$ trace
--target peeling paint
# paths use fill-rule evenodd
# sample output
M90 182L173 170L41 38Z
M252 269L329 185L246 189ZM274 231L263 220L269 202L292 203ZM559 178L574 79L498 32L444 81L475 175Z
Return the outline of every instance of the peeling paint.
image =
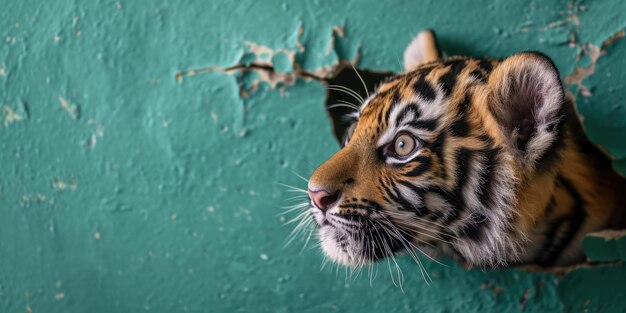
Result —
M18 121L24 120L26 117L23 115L17 113L10 107L4 104L3 109L5 113L4 122L4 128L8 127L11 123Z
M595 262L615 262L626 261L626 230L606 230L604 231L589 234L583 241L583 247L589 259Z
M69 116L73 119L77 119L80 117L80 113L79 108L78 106L74 104L70 104L64 97L60 96L59 99L60 105L62 109L66 111Z
M70 182L67 182L62 179L58 177L54 177L53 179L52 177L52 185L56 191L66 191L64 190L76 191L77 189L77 181L76 177L71 177L69 181Z
M279 89L283 96L287 88L294 85L298 79L323 81L332 78L345 66L353 66L358 63L359 56L358 52L353 60L339 60L333 64L310 71L303 70L302 64L297 63L296 55L306 53L306 48L301 41L301 37L304 31L303 25L299 24L295 49L282 48L274 49L264 45L248 41L243 41L246 48L238 64L225 68L218 66L212 66L200 69L193 69L177 72L175 78L177 82L181 82L185 76L192 76L214 72L218 72L237 76L240 88L240 97L246 98L263 84L267 85L271 89ZM339 26L333 26L331 32L325 54L328 57L335 48L335 38L345 38L344 28Z
M95 129L89 137L83 142L83 146L88 149L92 149L96 146L98 138L102 138L104 135L104 126L101 124L92 119L88 119L88 125L95 126ZM167 128L168 127L165 123L163 128Z
M618 40L623 38L626 34L626 30L622 29L614 34L610 37L602 42L602 44L598 47L590 42L581 47L581 54L589 58L590 65L586 66L581 66L577 65L572 73L563 78L564 83L570 85L575 85L582 96L589 97L593 96L591 92L583 83L587 78L594 74L597 61L600 57L606 53L606 48ZM580 54L577 59L580 59Z

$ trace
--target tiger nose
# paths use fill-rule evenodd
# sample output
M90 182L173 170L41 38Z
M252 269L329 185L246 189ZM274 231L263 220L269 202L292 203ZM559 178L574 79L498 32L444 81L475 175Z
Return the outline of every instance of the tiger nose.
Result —
M339 191L331 193L324 190L313 191L310 189L308 189L308 194L315 207L316 207L322 211L325 212L335 204L339 198L341 194Z

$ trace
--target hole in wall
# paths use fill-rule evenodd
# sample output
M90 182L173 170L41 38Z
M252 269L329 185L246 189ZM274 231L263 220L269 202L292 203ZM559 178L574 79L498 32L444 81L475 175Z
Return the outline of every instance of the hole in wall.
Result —
M371 71L355 68L348 65L341 67L336 73L329 78L322 79L329 87L336 86L341 86L338 88L327 88L326 109L332 125L335 139L342 144L344 134L353 121L346 117L355 110L340 104L350 103L360 107L360 100L356 98L359 97L366 100L368 91L370 95L375 92L376 88L387 79L396 74L392 72L383 72ZM584 268L589 268L599 266L609 266L623 263L618 260L606 260L600 261L590 260L586 260L579 263L563 266L543 266L536 264L521 264L511 266L512 268L529 272L549 272L558 276L562 276L573 270ZM626 230L618 230L619 238L626 237ZM587 234L587 236L602 236L603 231L596 233ZM346 89L358 95L358 96L351 95ZM362 83L359 74L363 80ZM367 89L364 88L363 83Z

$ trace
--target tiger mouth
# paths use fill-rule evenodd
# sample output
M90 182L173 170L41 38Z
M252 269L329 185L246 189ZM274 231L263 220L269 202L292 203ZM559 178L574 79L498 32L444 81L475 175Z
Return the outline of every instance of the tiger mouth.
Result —
M409 242L411 240L401 233L392 234L389 229L382 225L381 222L366 216L359 214L347 214L327 213L321 221L316 218L318 222L318 237L323 251L327 257L336 262L350 266L358 266L375 262L400 252L406 248L402 240Z

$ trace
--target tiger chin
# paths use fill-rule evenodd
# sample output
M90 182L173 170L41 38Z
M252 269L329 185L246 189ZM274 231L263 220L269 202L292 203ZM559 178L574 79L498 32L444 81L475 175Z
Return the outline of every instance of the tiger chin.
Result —
M500 60L470 57L442 58L433 31L425 31L413 40L404 54L405 71L382 84L361 104L347 133L342 148L314 171L309 181L310 214L318 226L318 238L324 254L335 262L352 266L367 264L401 253L437 258L442 256L451 257L470 267L483 268L532 263L544 266L565 265L585 260L580 243L585 233L602 229L623 227L626 184L623 178L612 172L610 160L586 140L576 114L572 96L565 91L556 66L547 56L537 52L521 52Z

